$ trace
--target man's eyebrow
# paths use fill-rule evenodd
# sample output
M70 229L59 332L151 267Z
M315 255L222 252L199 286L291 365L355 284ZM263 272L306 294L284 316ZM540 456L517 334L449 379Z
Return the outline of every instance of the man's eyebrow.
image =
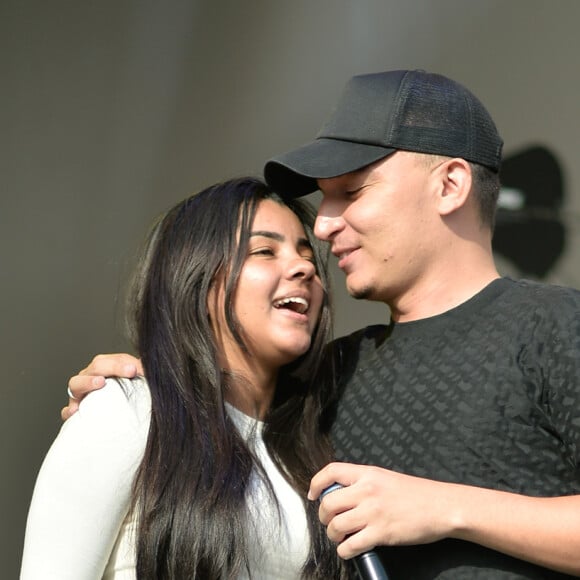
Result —
M250 237L265 237L277 241L281 242L285 241L285 236L277 232L270 231L264 230L260 230L256 231L252 231L250 234ZM312 245L307 238L300 238L298 241L298 247L305 247L311 249Z

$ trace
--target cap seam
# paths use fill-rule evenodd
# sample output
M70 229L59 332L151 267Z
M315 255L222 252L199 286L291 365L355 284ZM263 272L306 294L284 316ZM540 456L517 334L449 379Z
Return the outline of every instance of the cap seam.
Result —
M405 72L402 78L397 91L396 98L396 106L395 115L392 115L389 121L389 128L387 134L387 138L389 142L391 147L398 148L392 145L394 138L393 134L394 120L398 120L400 116L400 111L403 104L403 97L404 95L405 104L408 96L407 83L408 85L408 77L414 72L410 70ZM404 91L407 93L403 95Z
M476 132L474 124L474 118L472 105L465 92L462 90L462 98L466 105L468 111L469 117L469 131L468 135L469 139L469 155L472 160L475 156L475 148Z

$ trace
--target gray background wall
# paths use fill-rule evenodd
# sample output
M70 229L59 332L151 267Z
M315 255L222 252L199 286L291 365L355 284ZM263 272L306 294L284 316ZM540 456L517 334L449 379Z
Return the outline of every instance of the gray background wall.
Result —
M321 125L347 78L354 74L394 68L423 68L449 75L470 87L487 104L504 136L506 154L538 142L550 147L563 163L567 196L564 211L569 228L568 248L548 279L579 286L580 190L580 82L578 71L580 3L575 0L291 0L246 0L130 1L0 0L0 223L1 307L0 358L3 380L0 389L0 577L17 578L27 506L40 461L58 430L68 377L87 363L94 353L127 349L122 337L120 292L128 261L147 225L158 212L189 193L224 177L261 172L263 161L271 155L308 141ZM388 317L384 307L360 304L346 308L341 278L337 277L337 333Z

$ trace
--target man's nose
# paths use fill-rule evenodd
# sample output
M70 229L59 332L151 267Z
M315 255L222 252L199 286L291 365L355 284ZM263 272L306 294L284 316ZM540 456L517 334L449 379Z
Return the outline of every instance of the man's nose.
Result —
M332 217L333 216L321 215L320 210L316 219L314 227L314 233L317 238L324 241L331 241L334 236L343 226L343 218L339 215Z

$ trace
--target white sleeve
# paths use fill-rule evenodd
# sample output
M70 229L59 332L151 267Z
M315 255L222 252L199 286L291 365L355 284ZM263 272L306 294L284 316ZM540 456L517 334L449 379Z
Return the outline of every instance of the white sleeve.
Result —
M142 380L124 381L124 390L116 380L108 380L103 388L90 394L81 402L79 411L65 422L42 464L36 483L28 515L20 580L96 580L101 578L122 523L130 505L131 489L135 474L143 455L150 421L150 396L147 384Z

